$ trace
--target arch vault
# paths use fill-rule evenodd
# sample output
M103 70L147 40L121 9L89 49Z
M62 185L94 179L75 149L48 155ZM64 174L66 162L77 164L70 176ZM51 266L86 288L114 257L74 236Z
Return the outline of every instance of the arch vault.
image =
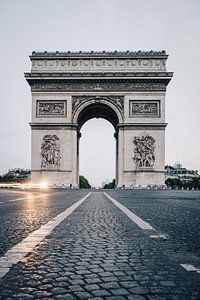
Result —
M31 88L32 96L32 122L30 123L32 131L32 162L31 171L33 184L45 179L50 186L78 187L79 182L79 145L80 129L85 122L94 117L107 119L114 127L116 140L116 184L117 188L153 185L164 185L165 127L165 96L166 88L173 74L168 72L165 65L167 58L165 51L155 52L151 51L147 52L114 52L33 52L31 56L32 68L30 73L24 73Z

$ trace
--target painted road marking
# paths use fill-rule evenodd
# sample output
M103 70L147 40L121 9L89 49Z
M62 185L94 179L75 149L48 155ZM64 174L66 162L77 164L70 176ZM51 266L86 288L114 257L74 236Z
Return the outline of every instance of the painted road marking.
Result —
M31 195L22 198L18 198L14 199L6 200L4 202L0 202L0 204L5 204L10 202L14 202L24 200L32 200L32 198L38 198L43 197L48 195L46 194L42 194L40 195L33 195L29 196Z
M21 193L19 194L25 194L30 192L31 191L23 190L6 190L2 189L4 190L0 190L0 194L2 194L0 196L4 196L8 194L12 194L15 193L13 194L19 193L17 194Z
M180 264L184 269L190 272L190 271L194 271L195 272L200 273L200 268L197 268L191 264Z
M59 214L45 225L41 226L41 228L35 231L30 234L24 239L19 243L14 246L9 250L6 252L4 256L0 257L0 278L2 278L9 271L12 266L12 265L16 264L24 258L28 253L32 251L34 247L40 243L45 237L51 233L56 226L57 226L66 218L77 208L91 195L91 192L90 192L70 207L66 209L66 210Z
M150 230L155 232L155 234L150 234L149 237L154 239L167 240L167 235L166 235L162 233L156 233L156 229L150 225L150 224L143 220L135 214L132 212L127 208L121 204L116 200L110 196L106 193L104 191L104 195L110 200L120 209L137 225L142 229L145 230Z
M124 206L117 201L106 193L104 191L104 195L111 201L121 210L136 224L142 229L147 230L156 230L151 225L143 220Z
M104 192L104 195L110 200L127 215L130 219L142 229L147 230L152 230L156 231L156 229L154 228L148 223L144 221L139 217L133 213L128 209L117 201ZM185 270L190 271L196 272L200 274L200 268L196 268L194 265L190 264L180 264ZM150 238L167 240L167 236L164 234L150 234Z
M157 234L155 235L150 235L150 238L157 239L167 240L167 236L164 234Z
M30 195L26 197L18 198L5 201L5 203L10 202L12 202L24 200L31 200L33 198L38 198L43 197L48 195L46 194L42 194L38 195L34 196L36 195Z
M57 194L58 194L58 192L56 193L46 194L34 195L30 195L30 194L25 197L13 199L3 201L5 202L0 202L0 204L5 204L9 202L12 202L26 200L33 200L31 199L35 198L33 199L42 197L47 196L51 196Z

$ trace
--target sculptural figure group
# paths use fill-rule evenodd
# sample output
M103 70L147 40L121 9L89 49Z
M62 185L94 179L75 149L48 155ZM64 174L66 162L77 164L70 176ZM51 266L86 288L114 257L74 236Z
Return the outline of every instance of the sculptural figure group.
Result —
M155 152L154 154L155 146L155 142L154 138L148 135L143 135L140 137L135 137L133 143L135 144L134 155L134 159L136 166L137 167L139 168L146 167L144 168L148 167L152 168L154 166L155 158Z
M60 151L59 138L55 135L45 135L41 146L41 159L42 157L41 163L41 167L44 168L48 166L59 166L61 157L60 156Z

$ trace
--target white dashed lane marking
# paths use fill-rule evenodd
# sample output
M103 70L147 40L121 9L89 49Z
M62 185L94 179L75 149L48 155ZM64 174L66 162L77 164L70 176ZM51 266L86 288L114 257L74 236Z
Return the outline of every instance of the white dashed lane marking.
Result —
M3 203L1 200L0 204L5 204L11 202L15 202L25 200L33 200L31 199L35 198L33 199L43 197L47 195L45 194L42 194L38 195L30 196L30 195L25 197L13 199L7 200L6 199Z
M106 193L103 194L111 201L121 210L137 225L142 229L145 230L155 230L151 225L143 220L135 214L132 212L127 208L121 204L116 200L110 196Z
M157 239L167 240L167 236L164 234L157 234L155 235L150 235L150 238Z
M30 196L19 198L8 200L4 203L9 202L14 202L24 200L33 200L31 199L35 198L33 199L43 197L48 195L46 194L42 194L38 195Z
M14 199L6 200L3 202L1 200L0 204L5 204L11 202L15 202L25 200L31 200L29 201L36 199L34 198L39 198L47 196L51 196L55 194L57 195L59 193L57 192L58 193L44 194L36 195L32 195L30 194L25 197L22 197Z
M159 239L164 240L168 239L167 235L157 233L156 229L154 228L148 223L143 220L127 208L121 204L116 200L104 192L104 195L111 201L121 210L136 224L142 229L145 230L151 230L155 231L155 234L150 234L149 237L155 239ZM180 264L180 266L184 268L187 271L191 271L196 272L200 274L200 268L196 268L194 265L187 263L189 264Z
M158 233L158 231L147 222L143 220L131 211L128 208L121 204L116 200L110 196L106 193L104 191L104 195L111 201L130 218L132 222L133 222L142 229L144 230L148 230L154 233L155 234L150 234L149 237L155 239L163 240L167 240L168 239L167 235L166 235L162 233Z
M88 193L87 195L68 208L66 210L59 214L45 225L41 226L41 228L35 231L30 234L24 239L19 243L14 246L9 250L6 252L4 256L0 257L0 278L1 278L6 275L6 274L14 264L16 264L20 261L37 245L48 235L52 232L55 227L57 226L66 218L77 208L92 194Z
M200 273L200 268L197 268L191 264L180 264L184 269L190 272L191 271L195 272Z

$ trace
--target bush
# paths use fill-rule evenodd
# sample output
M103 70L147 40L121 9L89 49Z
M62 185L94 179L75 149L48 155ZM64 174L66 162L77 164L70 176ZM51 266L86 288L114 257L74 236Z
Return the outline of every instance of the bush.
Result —
M183 178L168 178L165 182L165 184L173 189L177 188L192 189L200 189L200 178L198 177L194 177L193 179L187 180Z
M83 188L90 189L91 187L91 186L88 181L84 176L80 175L79 178L79 188Z
M103 189L114 189L115 187L115 179L113 179L112 182L109 183L104 185Z

